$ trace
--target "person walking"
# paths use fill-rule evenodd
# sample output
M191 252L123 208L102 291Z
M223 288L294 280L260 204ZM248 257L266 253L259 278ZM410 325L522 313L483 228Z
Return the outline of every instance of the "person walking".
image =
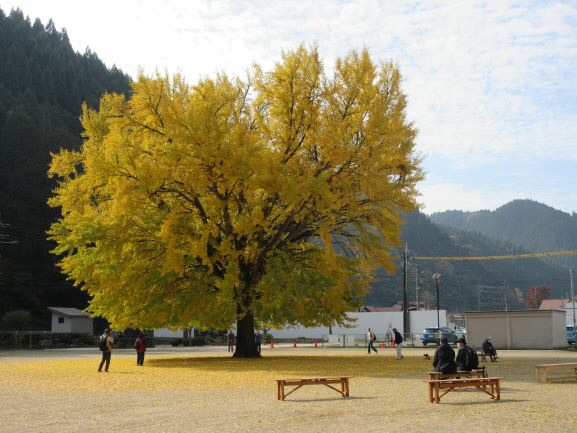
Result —
M105 372L108 372L111 359L111 354L113 346L114 340L109 329L105 329L104 333L100 338L99 347L102 352L102 359L98 368L98 372L102 372L102 367L105 366Z
M404 358L402 354L402 347L403 339L402 335L398 332L396 328L392 328L394 342L396 349L397 356L396 360L400 360Z
M143 333L140 333L137 338L135 342L135 346L137 354L137 366L143 366L145 354L146 350L145 337Z
M234 352L235 340L235 334L234 334L231 329L227 337L228 347L228 352Z
M447 337L442 337L440 346L436 350L434 356L433 366L435 371L443 373L456 373L455 357L455 353L453 349L449 346Z
M368 337L368 354L371 354L371 349L376 353L377 353L377 349L373 345L376 340L376 336L370 327L369 329L368 327L367 339Z

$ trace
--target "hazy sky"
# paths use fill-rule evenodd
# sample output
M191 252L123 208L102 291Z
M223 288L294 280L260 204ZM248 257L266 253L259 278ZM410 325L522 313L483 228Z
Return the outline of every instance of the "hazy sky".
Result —
M51 17L58 29L65 28L74 48L83 53L88 45L109 67L115 64L133 77L141 67L146 74L156 71L181 72L189 82L223 71L232 74L242 74L255 62L267 67L279 58L281 50L294 48L301 43L317 44L328 70L336 57L345 55L349 50L367 47L376 60L392 60L398 64L404 77L403 87L409 98L409 117L419 130L417 150L423 157L427 178L420 186L422 209L427 213L449 209L493 209L515 198L531 198L568 212L577 210L577 1L315 1L187 1L183 0L93 1L0 0L0 6L7 15L13 7L18 7L33 20L38 16L45 25Z

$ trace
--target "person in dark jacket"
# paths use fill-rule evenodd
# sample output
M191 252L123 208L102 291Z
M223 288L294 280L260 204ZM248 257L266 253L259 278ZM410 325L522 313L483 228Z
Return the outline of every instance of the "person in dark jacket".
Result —
M104 365L105 365L105 372L108 372L110 364L112 351L114 340L109 329L105 329L104 334L100 337L100 341L105 341L105 350L102 351L102 359L97 372L101 372Z
M471 371L478 367L478 358L475 350L468 346L464 337L463 337L458 340L459 349L456 358L456 367L458 371Z
M442 337L440 345L435 352L434 357L433 366L435 371L443 373L452 373L456 372L455 356L455 352L450 346L446 337Z
M143 366L146 347L144 336L144 334L140 333L142 334L139 334L135 342L135 347L137 354L137 365L139 366Z
M400 360L404 358L402 354L402 345L403 339L402 335L398 332L396 328L392 328L392 330L394 338L394 342L396 349L397 357L395 359Z
M255 334L255 342L257 349L257 351L260 355L261 351L261 336L259 332L258 332L256 333Z
M495 361L498 358L496 350L491 342L491 337L489 337L482 343L482 347L483 353L490 356L491 361Z

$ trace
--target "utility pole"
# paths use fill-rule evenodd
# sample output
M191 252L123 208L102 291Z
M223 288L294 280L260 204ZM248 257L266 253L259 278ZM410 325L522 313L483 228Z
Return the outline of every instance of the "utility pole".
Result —
M416 300L416 308L418 312L420 310L419 305L419 287L418 283L419 277L418 269L418 265L415 264L415 280Z
M442 334L440 330L440 320L439 311L440 307L439 292L439 281L441 277L441 273L436 273L432 276L435 282L436 286L436 295L437 323L437 333L442 336ZM436 344L440 344L439 340ZM442 337L438 337L437 340L438 340Z
M405 244L405 248L402 254L403 264L403 320L405 339L410 338L411 331L410 328L410 321L408 299L408 282L407 275L408 247L406 242Z
M574 292L573 279L572 269L570 266L570 283L571 293L572 309L573 329L573 336L575 340L576 329L575 331L576 322L575 303L575 296Z

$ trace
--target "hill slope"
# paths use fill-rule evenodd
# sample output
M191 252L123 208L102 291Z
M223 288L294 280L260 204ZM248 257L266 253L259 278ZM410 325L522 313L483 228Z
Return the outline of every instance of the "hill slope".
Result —
M53 246L46 240L46 231L58 213L49 208L46 203L54 184L46 177L51 152L57 152L60 148L77 149L81 143L79 118L81 105L84 101L95 107L104 91L129 93L129 77L115 68L108 69L95 54L87 50L83 55L73 51L65 30L58 32L51 20L46 27L37 19L32 23L20 10L12 11L8 17L0 9L0 106L0 218L2 239L17 241L15 245L0 242L0 315L6 311L21 308L32 310L36 316L44 314L46 304L85 307L85 295L65 281L54 265L55 259L49 252Z
M432 214L430 218L433 222L463 230L476 231L492 239L506 241L519 246L530 252L541 252L577 249L577 214L569 214L532 200L515 200L500 207L494 211L482 211L474 212L452 211ZM554 259L556 264L577 266L577 256Z
M551 296L564 295L569 285L568 274L558 268L538 259L491 261L430 261L410 260L409 287L410 300L415 300L415 264L420 275L422 297L430 303L435 303L435 288L432 275L437 272L442 274L441 283L441 305L453 311L488 309L523 308L522 302L518 299L513 289L518 288L526 292L528 288L541 284L546 284L552 289ZM464 256L518 254L526 251L507 242L492 240L478 233L459 230L434 224L428 217L420 213L406 214L402 237L408 245L410 256ZM393 301L402 299L402 270L400 265L395 275L390 276L381 271L366 302L373 305L389 305Z

